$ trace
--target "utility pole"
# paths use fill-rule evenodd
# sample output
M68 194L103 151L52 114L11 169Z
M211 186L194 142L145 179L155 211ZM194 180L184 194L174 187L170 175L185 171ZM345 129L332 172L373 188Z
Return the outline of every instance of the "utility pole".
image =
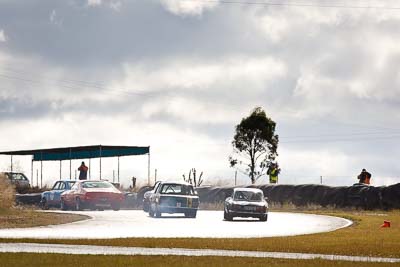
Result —
M235 187L237 184L237 169L235 172Z
M323 184L323 179L321 175L320 178L320 183Z

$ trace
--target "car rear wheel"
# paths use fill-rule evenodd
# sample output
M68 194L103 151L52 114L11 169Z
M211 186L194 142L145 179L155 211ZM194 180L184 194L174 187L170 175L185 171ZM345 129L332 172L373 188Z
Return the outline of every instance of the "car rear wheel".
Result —
M80 199L81 198L76 198L75 205L75 210L77 211L81 211L82 209L82 203Z
M197 211L196 210L194 211L185 212L185 217L192 218L196 218L197 214Z
M119 211L120 209L120 205L121 207L120 203L113 203L111 206L114 211Z
M42 198L41 203L40 201L40 205L41 209L46 210L50 209L49 208L46 198Z
M68 207L65 203L64 199L61 199L60 206L61 210L65 211L69 208Z

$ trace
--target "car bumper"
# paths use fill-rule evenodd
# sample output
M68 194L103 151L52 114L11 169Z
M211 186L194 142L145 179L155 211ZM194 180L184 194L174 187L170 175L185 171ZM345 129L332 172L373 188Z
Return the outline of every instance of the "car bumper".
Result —
M239 211L229 210L229 214L233 217L246 217L261 218L267 216L268 216L268 212L264 213L265 212L255 212L243 211Z
M164 206L159 206L158 208L161 213L184 213L196 211L199 209L197 208L180 207Z
M96 199L89 199L91 200L86 200L81 203L89 207L91 206L102 207L110 207L114 204L121 204L122 201L118 199L110 199L106 200Z

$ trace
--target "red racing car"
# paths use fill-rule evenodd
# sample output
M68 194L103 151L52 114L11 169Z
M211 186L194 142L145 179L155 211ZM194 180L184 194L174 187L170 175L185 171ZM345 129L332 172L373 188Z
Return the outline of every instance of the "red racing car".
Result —
M62 210L66 210L70 209L79 210L87 209L96 210L103 210L106 208L111 208L114 210L119 210L124 199L124 194L108 181L91 181L86 180L84 181L78 181L74 184L70 190L66 191L61 194L61 203L60 205Z

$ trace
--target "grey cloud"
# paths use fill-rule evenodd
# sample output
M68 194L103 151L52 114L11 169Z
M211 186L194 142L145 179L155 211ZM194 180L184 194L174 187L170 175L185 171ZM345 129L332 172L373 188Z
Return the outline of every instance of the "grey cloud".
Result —
M118 13L103 5L89 8L86 1L30 1L26 3L10 1L0 3L0 29L4 29L10 39L6 46L0 46L0 51L20 60L12 66L20 71L16 74L25 78L29 72L39 83L16 81L10 83L0 79L2 86L14 94L0 99L2 121L8 118L23 120L60 117L69 114L82 116L112 117L116 120L127 117L133 122L163 123L178 129L191 130L223 142L231 139L234 125L256 105L265 107L270 116L278 122L278 133L281 137L281 146L291 152L312 151L330 151L344 154L352 158L357 166L376 166L376 172L389 175L400 171L393 163L399 155L397 139L361 138L353 142L333 141L359 132L370 133L378 130L376 124L397 128L399 117L399 86L398 73L400 61L399 53L392 45L400 40L397 28L400 17L395 15L380 19L369 12L339 11L325 10L301 13L298 9L224 5L203 13L201 17L177 16L169 12L157 1L123 1ZM168 68L193 68L196 64L211 65L221 63L232 57L257 58L269 57L281 62L287 68L284 74L265 81L262 77L227 80L222 77L199 88L186 86L179 82L168 84L157 83ZM184 114L193 112L193 121L167 109L177 97L201 105L210 117L226 112L226 120L212 121L200 120L191 104L179 106ZM141 81L149 86L143 89L133 81L120 91L132 91L128 94L109 91L133 74L125 70L126 65L139 68L145 77ZM265 27L282 28L275 40L260 27L265 16L280 18ZM294 140L284 136L317 136L314 141L284 142ZM62 24L54 26L48 18L54 9ZM397 133L396 129L387 129L382 137ZM152 112L145 109L150 104L156 108ZM326 133L334 135L331 139L322 137ZM33 61L24 66L23 59ZM137 90L145 90L144 94L136 94ZM393 157L386 160L388 153Z

